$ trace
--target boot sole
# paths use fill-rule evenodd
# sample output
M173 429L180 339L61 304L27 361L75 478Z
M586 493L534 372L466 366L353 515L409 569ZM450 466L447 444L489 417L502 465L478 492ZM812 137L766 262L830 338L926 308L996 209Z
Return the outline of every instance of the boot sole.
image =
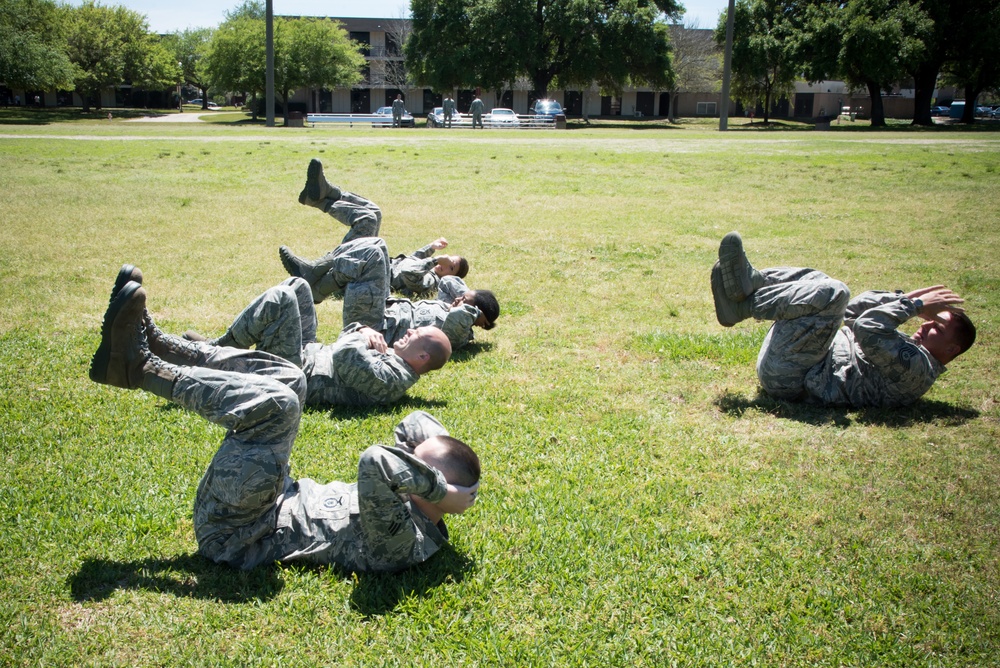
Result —
M726 294L724 287L723 274L721 267L721 263L717 261L712 269L711 276L711 286L717 319L720 325L727 327L732 327L742 320L736 312L735 307L731 306L732 302Z
M142 287L138 282L130 281L120 288L106 311L101 330L101 341L97 350L92 357L89 373L90 380L98 383L107 384L112 343L111 338L111 329L116 318L133 296Z
M113 302L120 291L128 282L133 281L141 285L143 278L142 272L135 265L129 264L123 264L116 278L114 286L110 296L109 303Z
M726 295L730 300L738 302L742 301L753 292L753 286L749 276L749 263L746 258L740 234L734 232L726 235L721 241L719 251L719 257L723 286Z
M310 200L318 202L321 198L321 180L323 177L323 170L322 163L318 160L312 159L309 164L307 171L307 180L304 192Z

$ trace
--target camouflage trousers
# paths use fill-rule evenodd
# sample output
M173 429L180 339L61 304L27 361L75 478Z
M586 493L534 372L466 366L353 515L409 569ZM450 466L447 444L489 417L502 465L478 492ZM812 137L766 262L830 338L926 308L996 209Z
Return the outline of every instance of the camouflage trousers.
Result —
M798 399L805 393L805 378L810 369L825 358L842 323L845 311L850 299L850 293L846 285L818 271L802 268L779 267L764 270L765 284L751 295L751 313L755 319L775 321L762 344L757 361L757 374L764 391L777 398Z
M341 243L345 243L364 237L378 237L382 216L380 208L373 202L357 194L344 191L339 199L329 205L326 212L335 219L350 228Z
M280 284L269 289L260 295L239 314L224 335L214 342L220 345L227 345L246 349L252 347L281 357L301 368L303 362L302 351L305 345L316 340L317 320L311 289L307 281L301 278L289 278Z
M246 554L262 538L274 530L278 499L289 482L289 457L297 433L306 391L306 380L300 369L285 360L261 351L248 351L197 342L191 346L197 351L197 366L177 366L180 375L174 385L172 400L228 431L199 484L194 505L194 526L200 552L213 561L240 566Z
M342 296L344 301L343 320L344 326L356 322L382 330L385 301L389 297L390 261L385 241L375 237L363 237L343 244L314 262L317 272L324 272L311 284L314 302L319 303L328 296Z

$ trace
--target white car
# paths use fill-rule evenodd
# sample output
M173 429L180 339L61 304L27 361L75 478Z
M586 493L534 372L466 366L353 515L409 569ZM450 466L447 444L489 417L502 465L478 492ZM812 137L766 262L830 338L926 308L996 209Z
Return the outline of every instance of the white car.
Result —
M203 102L201 98L187 101L185 104L189 105L193 105L198 107L202 107ZM208 101L207 106L208 110L217 110L220 108L216 103L212 101Z
M372 122L372 127L392 127L393 120L392 117L392 106L384 106L377 109L374 115L384 117L382 118ZM415 127L415 119L409 112L404 109L401 120L401 127Z
M484 117L484 122L492 127L519 127L521 123L516 114L513 110L506 108L496 108Z

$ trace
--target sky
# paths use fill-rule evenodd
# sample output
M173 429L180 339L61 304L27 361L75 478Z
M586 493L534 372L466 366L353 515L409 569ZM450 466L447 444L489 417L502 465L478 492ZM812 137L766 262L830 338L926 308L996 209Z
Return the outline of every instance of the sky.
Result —
M225 19L225 13L240 5L242 0L101 0L99 4L124 6L146 15L150 30L157 33L169 33L190 28L215 27ZM395 18L408 16L410 4L405 0L273 0L273 12L277 15L356 17ZM686 25L696 22L700 28L715 28L720 12L728 6L728 0L681 0L687 10L683 20ZM83 0L69 0L69 4L79 6Z

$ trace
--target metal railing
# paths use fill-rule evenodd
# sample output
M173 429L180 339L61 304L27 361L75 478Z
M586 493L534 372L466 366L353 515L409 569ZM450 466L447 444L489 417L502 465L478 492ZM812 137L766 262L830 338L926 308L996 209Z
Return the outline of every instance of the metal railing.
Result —
M348 124L351 128L355 124L364 124L378 127L393 125L391 116L372 114L351 113L347 114L323 113L308 113L305 120L312 128L317 124ZM555 117L540 115L518 115L509 121L506 115L503 120L494 121L491 114L487 113L483 115L483 129L552 129L556 128ZM455 114L452 118L452 127L472 128L472 116L468 114ZM445 130L443 123L437 122L434 126Z

